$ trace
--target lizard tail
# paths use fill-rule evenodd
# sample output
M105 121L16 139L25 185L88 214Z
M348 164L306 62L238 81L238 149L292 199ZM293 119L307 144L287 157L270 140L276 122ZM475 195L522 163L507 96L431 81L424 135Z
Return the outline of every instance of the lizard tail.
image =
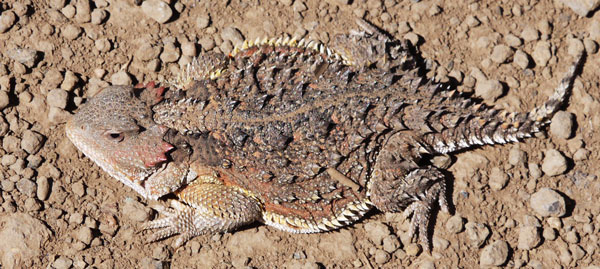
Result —
M520 139L530 137L549 123L551 118L563 105L568 100L568 96L575 80L577 74L585 58L585 54L581 54L567 72L554 92L544 104L535 108L528 112L509 112L504 110L488 109L482 104L477 104L472 107L473 111L472 116L465 118L453 128L444 129L440 132L426 134L423 139L433 147L434 151L445 154L478 145L484 145L501 144L509 142L516 142Z

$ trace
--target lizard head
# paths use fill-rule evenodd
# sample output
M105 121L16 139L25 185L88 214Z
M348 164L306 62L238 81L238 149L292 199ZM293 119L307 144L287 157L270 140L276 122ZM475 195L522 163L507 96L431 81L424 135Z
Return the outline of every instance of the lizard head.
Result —
M167 161L165 153L174 147L162 139L168 128L156 124L152 118L151 105L136 95L135 88L126 86L111 86L104 89L89 99L71 119L67 122L66 131L67 136L77 148L109 174L135 190L143 196L147 196L147 192L143 185L145 180L158 169L158 164Z

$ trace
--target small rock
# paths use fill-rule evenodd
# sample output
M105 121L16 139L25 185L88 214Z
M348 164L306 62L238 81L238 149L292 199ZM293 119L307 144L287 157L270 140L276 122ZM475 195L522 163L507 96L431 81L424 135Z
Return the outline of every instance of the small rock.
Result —
M530 250L536 247L540 244L542 239L540 233L540 231L538 227L530 226L524 226L519 229L518 245L518 249L525 250Z
M481 97L487 101L494 101L498 98L503 94L503 86L500 81L496 80L484 80L482 81L478 81L475 88L475 93L476 95Z
M484 224L471 222L468 222L465 226L465 228L467 236L471 243L471 245L478 248L482 246L489 235L490 235L490 231L488 227Z
M122 209L122 213L130 219L136 221L140 222L144 222L148 220L150 217L150 210L144 206L144 205L139 202L135 200L130 198L126 198L125 200L125 204Z
M498 240L487 246L482 250L480 257L480 266L499 266L503 264L507 261L509 253L509 246L507 242L502 240Z
M197 52L196 48L196 44L192 42L186 41L187 42L182 42L181 47L181 48L183 55L192 57L196 56Z
M542 235L544 239L552 241L556 239L557 237L556 231L555 229L550 227L547 227L543 229L543 231Z
M564 238L566 242L573 244L578 244L580 239L578 233L574 230L572 230L566 233Z
M509 178L507 174L504 171L497 167L493 167L491 170L489 177L489 181L488 183L491 189L495 191L496 191L500 190L504 188L508 182Z
M208 51L212 50L215 46L216 45L214 40L212 38L208 37L204 37L199 40L199 43L204 51Z
M47 96L46 100L48 105L52 107L56 107L61 109L65 109L67 105L68 99L68 92L62 89L52 89L47 95Z
M20 193L29 197L32 197L33 195L36 191L36 184L32 181L28 179L24 178L22 178L16 183L16 187L17 189Z
M367 237L377 246L381 245L383 241L383 239L389 235L390 235L390 231L388 226L382 223L376 222L369 222L365 224L365 229L367 232Z
M529 164L528 162L528 168L530 177L534 180L540 178L542 174L542 172L538 164L530 162Z
M130 85L132 84L132 80L130 76L125 70L122 70L112 75L110 78L113 85Z
M70 4L61 9L61 13L66 17L70 19L74 17L76 12L76 8L72 5Z
M37 197L38 199L43 201L47 199L49 195L50 187L50 182L48 178L44 176L38 176L36 181L37 187Z
M569 246L569 249L574 260L577 260L575 261L582 259L583 257L586 253L581 246L574 244L573 244Z
M99 38L101 39L97 39L94 43L95 44L95 48L100 52L107 52L111 50L112 46L111 47L111 42L106 38Z
M594 54L598 52L598 45L594 40L587 38L585 40L584 38L584 43L585 49L588 54Z
M586 16L600 6L600 1L596 0L560 0L560 3L561 2L573 10L574 12L580 16L584 17Z
M65 123L67 120L71 115L72 114L60 108L54 107L50 107L47 117L49 122L52 124L56 124Z
M208 14L204 15L202 15L196 18L196 25L199 29L203 29L207 28L210 24L210 15Z
M170 253L169 250L166 245L158 245L153 249L152 253L152 257L155 259L163 261L168 259L170 257Z
M44 138L44 136L34 131L29 130L25 130L23 133L21 141L21 148L30 154L35 154L39 151L43 144Z
M518 37L512 34L509 34L504 37L504 40L507 45L508 45L512 47L518 47L522 45L523 43L523 41Z
M377 249L375 253L375 262L378 264L383 264L387 263L390 259L390 255L385 251L380 249Z
M42 205L39 201L32 197L29 197L25 199L24 207L26 211L30 212L34 211L38 211L41 209Z
M240 31L237 28L233 27L227 27L221 31L221 38L224 40L229 40L235 46L239 46L243 44L244 38Z
M555 136L563 139L567 139L571 138L573 134L574 120L574 114L564 111L558 111L552 118L550 126L550 132Z
M84 197L86 188L82 181L79 181L74 183L71 186L73 193L80 197Z
M79 37L82 32L82 29L79 27L75 25L71 24L68 24L62 31L62 33L65 38L69 40L73 40Z
M78 240L86 245L86 246L90 244L94 237L93 234L92 229L89 228L84 226L84 227L79 228L75 233L74 237Z
M17 17L15 13L12 11L8 10L1 13L0 18L0 33L3 33L7 31L13 26L16 21Z
M306 5L300 0L298 0L293 3L292 7L295 12L302 12L308 9Z
M65 74L64 78L60 86L60 88L66 91L70 91L74 89L75 85L77 84L79 80L77 76L71 71L66 71Z
M73 262L71 259L64 257L58 257L60 258L56 259L52 265L55 269L68 269L72 267Z
M560 217L564 216L566 214L566 210L565 199L560 194L553 190L549 188L543 188L531 195L530 201L530 205L533 210L539 215L545 217L551 216Z
M552 57L550 44L548 42L544 41L539 41L535 46L532 56L536 64L543 67L547 65L551 57Z
M539 38L539 31L534 28L530 26L526 26L521 33L521 38L526 41L528 42L538 40Z
M90 1L88 0L78 0L80 1L76 1L75 8L76 6L76 11L75 20L80 23L83 23L90 22L91 18L90 12L91 13Z
M23 64L29 68L33 68L36 63L38 59L39 55L38 51L32 49L22 48L17 48L10 50L6 53L9 58L22 64Z
M149 17L162 24L167 22L172 16L173 12L170 6L166 3L160 0L145 0L141 6L142 10L147 17Z
M531 60L528 54L521 50L517 50L514 55L513 60L514 63L519 67L523 69L527 69L531 64Z
M464 219L459 215L457 214L449 218L446 224L446 230L451 233L457 234L463 231L464 229Z
M549 149L545 152L545 156L543 160L541 168L543 172L549 176L556 176L564 173L567 169L567 161L565 157L558 151L554 149Z
M579 40L581 39L573 38L571 38L567 40L568 48L567 50L569 55L575 57L581 54L585 51L585 47L583 41Z
M389 253L392 253L400 247L400 242L396 236L392 235L387 235L383 240L383 250L384 250Z
M505 45L496 45L493 49L490 59L495 62L500 64L508 61L510 57L512 57L514 53L512 49L509 47Z
M169 43L165 43L163 50L163 51L160 56L161 61L165 63L169 63L176 62L179 58L181 53L179 48L175 46L175 44L171 42L167 42Z
M517 146L513 146L515 147L512 147L510 151L509 150L508 161L509 163L514 166L524 165L527 160L527 154Z
M421 251L421 247L420 245L415 243L410 243L412 244L407 245L405 250L407 255L412 256L417 256Z
M108 14L104 9L95 9L91 14L91 23L97 25L98 25L102 24L105 20L107 18Z

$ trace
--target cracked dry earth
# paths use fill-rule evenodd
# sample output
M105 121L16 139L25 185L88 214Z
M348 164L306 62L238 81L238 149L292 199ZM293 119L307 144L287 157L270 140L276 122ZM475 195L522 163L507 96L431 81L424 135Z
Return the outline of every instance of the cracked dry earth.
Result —
M594 135L600 126L600 92L598 88L600 12L593 12L599 1L535 0L382 1L314 0L217 1L51 0L45 1L11 0L0 2L0 216L0 268L441 268L511 267L544 268L600 268L600 168L600 139ZM261 225L252 226L230 234L198 236L178 249L171 248L172 238L147 244L140 224L155 217L147 201L111 177L76 150L63 133L65 120L92 94L108 84L134 84L171 78L196 55L207 51L228 52L245 39L286 35L314 39L327 44L334 34L356 29L355 17L363 17L393 35L417 43L430 68L429 77L456 84L459 91L473 92L487 103L513 111L527 111L546 100L576 55L584 49L588 55L565 112L556 114L546 133L517 144L480 148L436 161L451 167L450 191L456 214L439 213L435 218L432 254L424 253L406 237L408 222L398 214L371 214L353 226L322 234L291 234Z

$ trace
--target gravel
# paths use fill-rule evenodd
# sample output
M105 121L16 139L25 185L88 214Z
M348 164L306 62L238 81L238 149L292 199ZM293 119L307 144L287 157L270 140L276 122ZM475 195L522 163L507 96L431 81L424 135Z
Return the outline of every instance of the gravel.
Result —
M484 224L471 222L468 222L465 226L466 234L468 239L469 239L471 246L476 247L480 247L484 245L485 241L488 237L490 235L490 231L488 227Z
M575 118L573 114L569 112L563 111L558 111L552 118L550 126L550 133L554 136L564 139L568 139L572 137L575 123Z
M541 235L540 230L538 227L530 226L524 226L519 229L518 244L517 248L523 250L530 250L540 245L542 239Z
M78 38L81 34L82 33L82 29L78 26L72 24L68 24L62 31L62 35L67 39L70 40L74 40Z
M546 41L539 41L535 46L532 56L536 64L543 67L547 65L549 61L552 56L550 43Z
M43 144L44 138L44 136L34 131L29 130L25 130L23 133L21 140L21 148L30 154L35 154L39 151Z
M481 81L478 81L475 88L475 94L480 97L487 101L494 101L498 98L503 94L503 86L501 82L497 80L485 80Z
M0 110L2 110L7 107L10 103L10 99L8 94L6 91L0 90Z
M38 199L43 201L47 199L49 195L50 189L50 181L47 177L43 176L38 176L36 180L37 189L36 194Z
M560 3L561 2L570 8L577 14L582 17L586 16L600 6L600 0L560 0Z
M546 150L544 159L543 159L541 168L544 173L549 176L556 176L564 173L567 169L567 162L566 158L562 154L562 153L557 150L553 149Z
M122 214L126 216L130 219L139 222L144 222L148 220L149 220L151 213L149 209L147 208L141 203L130 198L125 199L125 204L122 209Z
M509 46L505 45L496 45L493 49L490 58L493 61L499 64L505 63L509 61L509 59L513 56L514 52L513 51Z
M163 51L160 55L160 60L165 63L169 63L176 62L179 58L181 54L179 47L178 47L172 42L168 42L164 44Z
M455 215L449 218L446 224L446 230L451 233L457 234L463 231L464 229L464 217L463 219L461 215L456 214Z
M151 18L157 22L162 24L167 22L172 17L173 11L170 6L166 3L160 0L147 0L142 3L141 8L143 12L147 17Z
M1 13L0 18L0 33L3 33L8 31L15 23L17 19L16 15L13 11L9 10Z
M521 33L521 38L527 42L535 41L538 40L540 35L538 30L530 26L526 26Z
M221 38L226 41L230 41L234 46L241 46L244 40L244 38L240 31L237 28L233 27L227 27L222 30L221 34Z
M383 241L383 239L390 235L390 230L388 226L382 223L371 222L369 223L365 223L365 229L367 232L367 237L377 246L382 245Z
M493 167L490 172L488 184L492 190L497 191L502 189L507 185L509 178L507 174L502 170L498 167Z
M517 50L514 55L513 60L514 64L515 64L522 69L526 69L530 67L531 65L531 59L529 55L523 51L521 50Z
M498 240L487 246L481 251L480 258L480 266L499 266L503 264L507 261L510 249L510 248L507 242L502 240Z
M110 78L112 85L131 85L132 83L132 79L128 73L124 70L122 70L118 72L113 74Z
M531 195L530 201L530 205L533 210L539 215L545 217L551 216L558 217L563 217L566 213L566 206L564 197L557 192L549 188L543 188Z
M15 48L10 50L9 49L6 54L9 58L22 64L23 64L29 68L32 68L37 62L39 58L39 52L33 49L23 48Z
M60 108L61 109L65 109L67 105L69 93L66 91L62 89L58 88L49 91L46 98L47 104L52 107Z

